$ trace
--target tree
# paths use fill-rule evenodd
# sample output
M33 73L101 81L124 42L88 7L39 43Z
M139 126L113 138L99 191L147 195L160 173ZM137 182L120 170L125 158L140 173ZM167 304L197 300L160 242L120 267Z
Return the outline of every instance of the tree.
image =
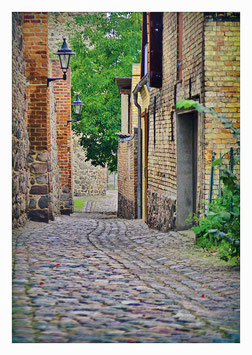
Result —
M131 76L132 63L140 61L142 17L140 13L100 13L75 16L75 22L83 30L76 31L70 38L71 47L76 53L71 62L72 82L72 95L74 100L74 91L80 92L80 97L84 104L81 121L73 124L73 130L77 133L81 135L80 143L87 152L87 159L95 166L100 165L104 167L106 163L110 171L116 171L117 167L117 150L118 136L115 134L120 131L120 94L115 80L115 76Z

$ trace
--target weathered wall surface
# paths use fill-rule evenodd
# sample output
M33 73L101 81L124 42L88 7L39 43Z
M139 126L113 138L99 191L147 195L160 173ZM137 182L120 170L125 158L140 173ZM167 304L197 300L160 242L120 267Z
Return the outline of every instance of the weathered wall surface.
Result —
M25 74L24 51L23 28L23 14L17 13L13 13L12 16L12 176L13 180L12 187L12 210L13 226L16 227L24 224L27 219L28 198L29 194L29 173L27 160L29 151L29 143L27 130L27 126L25 118L26 114L26 83Z
M59 177L60 201L60 212L64 214L69 214L73 212L73 179L72 156L72 142L71 123L66 122L71 119L71 73L69 69L67 75L67 80L58 80L50 84L53 88L52 90L56 106L56 115L57 119L56 128L56 137L58 161ZM51 62L52 72L53 77L62 77L62 72L59 66L58 60L52 58Z
M106 195L108 173L107 168L99 167L101 166L96 167L92 165L90 161L85 161L86 157L83 149L79 143L79 138L75 136L73 139L73 166L74 192L74 196L99 195Z
M24 44L25 42L24 53L26 82L27 113L27 120L30 149L28 160L30 173L30 183L28 216L31 220L48 222L50 220L54 219L51 196L52 192L51 143L51 133L50 104L49 91L47 87L47 82L49 62L48 37L48 18L47 13L40 12L32 13L24 13Z
M210 19L205 24L205 47L204 51L205 63L205 75L204 79L205 91L205 106L214 108L216 112L223 114L232 122L235 128L240 128L240 22L226 21L214 21ZM206 115L204 135L205 141L204 157L205 163L204 198L208 198L211 164L212 149L215 141L215 150L218 159L220 153L225 153L229 151L231 147L237 147L236 141L230 131L224 128L223 124L217 119L210 115ZM214 192L217 193L218 189L218 177L219 171L215 168L215 175ZM234 166L239 171L239 165Z
M54 215L60 214L60 200L59 169L58 158L57 135L57 112L56 108L57 106L53 91L53 85L50 85L49 89L50 103L50 126L51 142L50 140L51 146L51 183L51 196L52 210ZM52 76L51 69L50 71L50 77Z
M118 217L132 219L136 218L136 207L137 185L137 129L135 129L135 135L128 138L120 138L118 146Z
M172 228L176 211L177 186L176 127L176 118L175 103L181 99L197 99L206 106L214 108L218 112L223 113L232 120L235 127L239 127L240 118L239 87L239 62L240 57L239 50L239 22L230 21L226 22L206 19L203 13L193 13L185 12L183 16L182 55L182 80L178 83L177 76L177 70L178 28L177 13L164 13L163 20L163 83L161 89L151 88L149 119L149 147L148 170L148 225L164 230ZM204 206L204 200L208 198L212 148L214 141L217 154L228 151L231 146L236 146L236 142L229 131L225 130L221 122L209 115L198 114L197 139L198 143L197 150L197 190L196 205L197 211ZM156 100L156 109L154 113L154 100ZM218 178L214 189L217 190Z
M128 133L133 134L134 132L134 128L137 128L138 126L138 110L134 103L134 98L132 94L130 100L131 104L130 119L130 132ZM139 63L135 63L133 64L132 65L132 75L131 88L131 92L132 92L137 84L140 80L140 78L141 68ZM142 105L142 101L140 93L138 96L138 102L140 105L141 106Z
M191 97L198 95L202 98L203 92L202 82L203 78L203 41L204 17L203 13L188 13L183 13L183 71L182 82L177 83L177 44L178 32L177 13L164 13L163 18L163 57L162 64L163 70L162 89L151 88L150 95L149 124L149 141L148 174L147 222L149 226L158 228L164 230L168 230L174 227L174 220L176 208L177 179L176 174L176 116L174 108L175 100L175 94L177 101L182 98L188 99L191 93ZM202 163L201 154L203 143L202 137L203 123L200 119L198 130L199 134L198 173L199 171L198 181L202 178L199 173L202 171ZM154 99L156 102L156 109L154 113ZM200 191L197 192L199 197Z

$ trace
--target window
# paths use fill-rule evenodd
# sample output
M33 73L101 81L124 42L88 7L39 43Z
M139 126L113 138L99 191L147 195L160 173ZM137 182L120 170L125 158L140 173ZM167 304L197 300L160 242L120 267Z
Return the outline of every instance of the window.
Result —
M142 78L148 71L149 75L149 83L151 87L155 87L160 88L162 85L162 41L163 19L163 12L148 12L143 14L143 20L142 43L142 47L141 70L141 76Z
M148 71L148 44L146 43L144 47L144 75L146 75Z

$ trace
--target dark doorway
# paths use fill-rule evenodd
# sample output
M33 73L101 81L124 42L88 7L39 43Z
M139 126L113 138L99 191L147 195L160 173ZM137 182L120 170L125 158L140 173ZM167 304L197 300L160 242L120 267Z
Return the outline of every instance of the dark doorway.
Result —
M176 124L177 130L177 201L176 224L177 230L183 230L191 227L191 224L186 222L186 219L192 214L196 212L196 203L197 181L197 112L188 112L190 113L177 114L177 120Z

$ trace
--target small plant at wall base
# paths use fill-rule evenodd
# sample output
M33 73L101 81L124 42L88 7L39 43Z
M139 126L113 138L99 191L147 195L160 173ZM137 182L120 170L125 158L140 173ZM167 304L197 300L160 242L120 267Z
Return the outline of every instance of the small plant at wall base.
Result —
M216 198L213 202L209 203L205 213L201 213L200 217L190 215L188 221L193 220L195 224L191 229L196 233L196 246L211 251L217 251L221 259L226 261L233 259L236 264L238 264L240 260L240 186L237 181L237 176L228 168L221 166L222 162L222 159L218 159L212 162L212 167L219 166L222 172L220 178L223 184L222 196ZM187 108L194 107L199 113L209 113L220 119L226 128L231 130L239 146L240 133L224 115L216 113L213 109L206 108L201 104L192 100L180 100L175 107L180 108ZM239 162L239 155L237 158L237 162Z

